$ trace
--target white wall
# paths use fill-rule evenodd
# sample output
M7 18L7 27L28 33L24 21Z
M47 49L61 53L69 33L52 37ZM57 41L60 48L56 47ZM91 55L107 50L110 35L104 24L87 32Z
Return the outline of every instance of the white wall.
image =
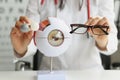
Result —
M120 0L115 0L115 6L114 4L115 8L114 10L115 12L115 22L117 19L119 14L118 13L119 10Z
M14 66L15 68L13 61L14 57L13 59L13 51L10 40L10 31L13 26L14 25L16 20L17 20L20 15L24 15L25 11L28 1L29 0L0 0L0 70L14 70Z
M118 62L120 63L120 38L119 40L118 51L114 53L111 57L111 63ZM119 14L118 13L120 5L120 0L114 0L116 1L115 6L115 14L116 12L115 22L118 18L118 15L119 15L120 15L120 14ZM120 21L119 23L119 30L120 28ZM120 36L120 35L119 34L119 36Z

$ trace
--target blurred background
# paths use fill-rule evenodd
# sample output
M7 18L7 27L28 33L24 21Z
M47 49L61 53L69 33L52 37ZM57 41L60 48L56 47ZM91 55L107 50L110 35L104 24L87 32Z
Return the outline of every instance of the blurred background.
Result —
M15 61L13 53L13 49L11 45L10 36L10 31L13 26L15 23L15 21L20 17L18 16L25 15L26 5L27 7L28 0L0 0L0 71L5 71L22 70L32 70L34 64L33 63L33 57L30 57L23 60L17 61ZM101 57L103 61L103 65L105 68L106 69L114 69L119 70L120 68L120 45L118 47L118 51L114 54L110 56L101 55ZM115 23L119 33L118 32L118 37L120 40L120 0L114 0L115 2L115 10L114 8L115 14ZM118 43L120 44L120 42Z

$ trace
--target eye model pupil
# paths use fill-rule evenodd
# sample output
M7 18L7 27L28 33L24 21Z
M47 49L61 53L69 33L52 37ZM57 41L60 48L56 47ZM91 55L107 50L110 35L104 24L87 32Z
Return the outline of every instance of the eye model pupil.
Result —
M63 42L64 41L64 37L63 33L59 30L55 29L57 30L53 30L49 33L48 38L49 45L50 43L51 45L57 47L55 46L60 46Z

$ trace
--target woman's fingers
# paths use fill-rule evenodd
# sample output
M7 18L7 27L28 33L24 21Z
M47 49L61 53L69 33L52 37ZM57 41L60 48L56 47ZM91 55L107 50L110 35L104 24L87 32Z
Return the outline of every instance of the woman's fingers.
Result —
M107 18L104 17L100 20L99 21L97 24L98 25L103 25L106 26L104 25L108 26L109 25L108 22Z
M13 27L10 34L12 36L21 36L21 33L18 28L14 27Z
M16 30L14 26L11 30L11 33L9 34L15 34L16 32Z
M99 22L100 18L101 17L96 17L94 18L92 17L84 24L88 25L93 26L91 25L95 25ZM93 34L93 33L89 27L88 31L92 36Z
M100 18L101 17L96 17L94 18L92 17L89 19L88 20L85 24L88 25L103 25L107 22L108 24L108 21L106 17Z
M19 20L17 22L16 20L15 27L16 27L20 29L21 26L25 23L30 24L31 23L30 19L25 16L20 16Z
M103 18L98 17L92 18L92 17L84 24L91 26L98 25L105 26L109 26L109 24L107 18L103 17ZM93 28L90 29L89 27L88 31L91 35L95 35L93 33L93 30L90 30ZM98 32L96 33L101 32L101 29L96 29L98 28L94 29L95 32ZM109 29L106 31L109 32L111 30ZM107 28L102 28L105 29L105 32Z
M16 21L15 26L16 28L20 29L20 27L24 24L22 22L18 21Z
M99 22L100 18L98 17L94 18L90 21L92 22L88 24L92 26L93 25L95 25Z
M92 17L84 24L88 25L92 25L90 26L95 25L98 23L101 18L99 17L92 18L94 17Z
M25 16L20 16L19 21L23 22L22 23L26 22L24 23L30 24L31 22L29 18Z

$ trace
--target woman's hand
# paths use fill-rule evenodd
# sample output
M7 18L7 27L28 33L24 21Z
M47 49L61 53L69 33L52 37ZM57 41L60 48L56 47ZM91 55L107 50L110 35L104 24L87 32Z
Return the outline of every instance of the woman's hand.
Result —
M13 47L17 53L21 56L23 56L27 50L27 47L31 41L33 35L33 31L26 32L24 33L20 31L21 25L24 23L30 24L31 22L27 17L23 16L22 15L18 21L17 20L15 26L13 27L10 34L11 40Z
M108 35L95 35L91 29L89 29L88 32L92 37L93 35L94 40L95 38L96 44L96 45L99 49L104 51L108 49L106 48L108 40ZM93 18L91 17L86 23L86 25L94 26L95 25L108 26L109 26L109 22L108 22L107 18L103 17L104 18L97 17ZM96 29L96 32L100 34L102 34L102 31L98 29ZM110 30L110 27L107 31L108 34ZM104 32L103 31L103 33L104 33Z

